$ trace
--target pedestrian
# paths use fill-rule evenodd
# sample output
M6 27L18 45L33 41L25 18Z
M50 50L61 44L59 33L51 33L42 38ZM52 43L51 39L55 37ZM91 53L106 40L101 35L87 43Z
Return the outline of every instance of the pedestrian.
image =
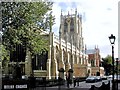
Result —
M67 86L69 89L69 78L65 79L67 80Z
M76 83L77 81L77 86L79 86L79 78L77 78Z
M74 88L76 85L76 77L74 80Z
M69 89L70 79L69 74L66 78L67 82L67 86Z

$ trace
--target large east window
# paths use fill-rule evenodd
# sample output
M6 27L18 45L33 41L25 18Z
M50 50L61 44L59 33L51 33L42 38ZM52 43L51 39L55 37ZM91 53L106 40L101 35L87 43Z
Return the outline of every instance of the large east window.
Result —
M32 63L33 67L32 65L34 71L35 70L47 70L47 65L46 67L48 56L48 51L45 50L40 53L33 56L35 57L32 59Z

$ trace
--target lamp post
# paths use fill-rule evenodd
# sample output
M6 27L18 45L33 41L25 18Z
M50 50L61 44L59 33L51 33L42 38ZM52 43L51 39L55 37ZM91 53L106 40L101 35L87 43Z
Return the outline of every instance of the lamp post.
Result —
M118 90L118 58L116 58L116 68L117 80L117 90Z
M115 35L114 37L112 33L110 37L109 35L109 39L112 46L112 66L113 64L112 71L113 71L112 76L112 90L115 90L115 86L114 77L114 50L115 38L116 40Z

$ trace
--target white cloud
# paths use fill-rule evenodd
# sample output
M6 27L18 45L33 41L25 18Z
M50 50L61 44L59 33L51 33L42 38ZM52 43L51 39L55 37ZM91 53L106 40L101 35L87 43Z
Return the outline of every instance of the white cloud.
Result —
M60 19L61 9L63 10L63 14L67 14L69 10L69 13L74 13L75 9L77 8L78 13L83 15L83 20L84 18L83 25L83 29L84 43L88 45L98 45L100 47L102 55L107 55L110 50L111 47L110 44L108 37L111 33L115 35L117 39L118 33L118 1L112 0L61 0L57 0L55 4L54 3L53 12L55 15L57 20L56 21L56 25L54 25L55 30L54 30L58 35L59 29ZM117 44L118 44L116 40L115 49L115 51L118 51ZM117 56L117 52L115 52L116 58ZM107 49L104 49L105 45Z

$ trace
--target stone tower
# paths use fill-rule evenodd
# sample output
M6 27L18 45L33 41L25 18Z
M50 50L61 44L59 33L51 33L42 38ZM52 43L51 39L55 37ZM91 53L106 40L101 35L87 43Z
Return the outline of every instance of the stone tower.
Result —
M83 51L84 47L83 39L82 30L82 16L78 14L77 15L77 11L76 9L75 14L71 14L71 16L68 11L68 15L62 15L62 11L61 13L60 20L60 28L59 32L60 38L61 38L72 44L78 49L81 51Z

